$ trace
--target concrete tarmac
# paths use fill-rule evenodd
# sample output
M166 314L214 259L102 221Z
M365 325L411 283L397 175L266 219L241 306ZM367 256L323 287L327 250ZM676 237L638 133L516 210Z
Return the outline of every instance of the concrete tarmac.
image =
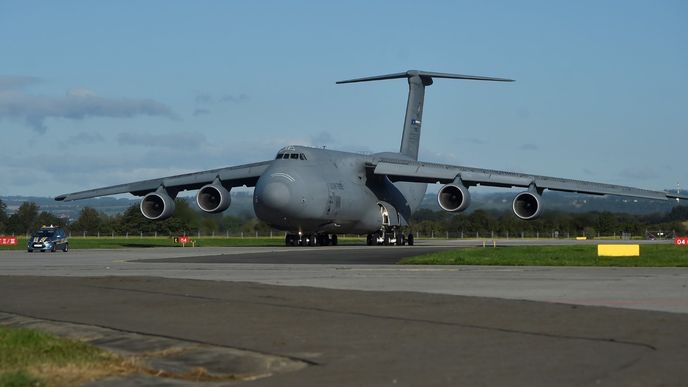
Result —
M337 248L295 249L291 248L75 250L67 254L33 254L0 251L0 312L99 326L274 355L307 362L307 368L246 383L255 386L386 385L432 386L529 385L593 385L656 386L686 385L688 370L683 364L688 355L688 270L677 268L554 268L402 266L385 264L395 260L394 254L409 254L442 247L342 247ZM300 263L285 263L286 257ZM622 306L613 308L586 305Z
M68 253L53 253L31 254L21 251L0 251L0 275L76 276L88 277L101 276L144 276L221 281L254 282L276 285L301 286L349 290L386 291L409 291L439 294L461 295L614 307L682 313L688 313L688 268L607 268L585 267L443 266L418 266L394 265L400 258L447 248L446 244L408 247L381 247L351 246L304 248L267 247L217 248L169 248L94 250L73 250Z

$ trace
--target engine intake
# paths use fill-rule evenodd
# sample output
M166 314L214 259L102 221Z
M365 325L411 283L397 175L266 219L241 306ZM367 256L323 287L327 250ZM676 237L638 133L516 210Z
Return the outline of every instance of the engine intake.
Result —
M208 213L219 213L225 211L229 206L231 202L231 198L229 192L225 187L218 183L214 183L203 186L196 195L196 202L200 209Z
M164 190L160 190L146 194L140 204L140 209L142 213L147 219L156 220L161 220L169 218L174 214L175 208L175 204L174 199L167 194Z
M439 206L444 210L450 212L461 212L468 208L470 204L470 194L467 187L460 183L451 183L442 187L438 192L437 198Z
M539 194L528 191L519 193L514 199L512 206L514 212L517 217L524 220L531 220L540 216L542 212L541 197Z

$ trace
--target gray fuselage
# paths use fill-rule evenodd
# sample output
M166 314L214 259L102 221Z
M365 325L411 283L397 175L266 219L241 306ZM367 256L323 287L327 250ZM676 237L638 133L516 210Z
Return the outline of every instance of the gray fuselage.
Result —
M374 175L369 167L371 163L382 158L407 160L411 157L398 153L382 153L367 155L300 146L288 146L279 151L277 157L260 177L255 187L253 199L255 213L261 220L278 229L296 233L352 233L361 234L375 232L385 225L405 226L412 213L420 206L428 184L403 182L392 183L386 176Z

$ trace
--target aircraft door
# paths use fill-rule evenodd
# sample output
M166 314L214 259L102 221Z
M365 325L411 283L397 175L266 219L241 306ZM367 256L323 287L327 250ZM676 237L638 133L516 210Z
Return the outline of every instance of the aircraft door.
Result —
M383 226L406 226L407 223L403 216L396 210L396 208L389 203L382 201L381 200L378 204L380 212L382 218L382 222Z

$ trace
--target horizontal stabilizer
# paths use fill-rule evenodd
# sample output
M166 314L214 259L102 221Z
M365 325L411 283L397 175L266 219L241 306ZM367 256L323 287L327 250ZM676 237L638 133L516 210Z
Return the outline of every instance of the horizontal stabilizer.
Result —
M429 79L436 78L461 79L466 80L498 81L505 82L513 82L514 80L510 79L490 77L456 74L432 72L414 70L410 70L405 72L361 78L339 81L335 83L337 84L352 83L403 78L409 78L414 76L418 76Z

